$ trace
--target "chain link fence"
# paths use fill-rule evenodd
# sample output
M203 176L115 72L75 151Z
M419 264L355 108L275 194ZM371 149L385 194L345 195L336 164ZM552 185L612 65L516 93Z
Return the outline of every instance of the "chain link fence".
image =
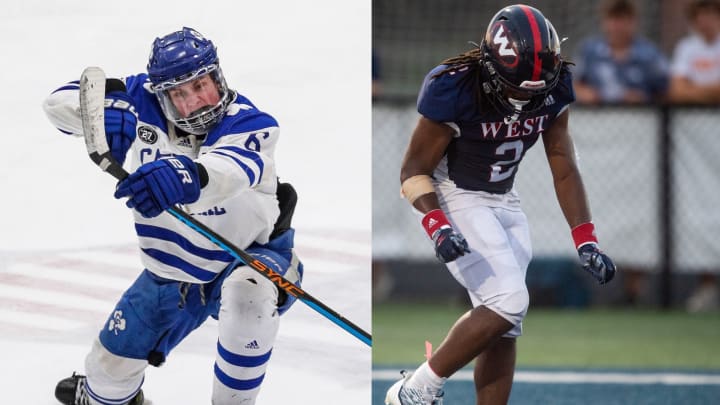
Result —
M382 81L382 94L389 96L404 96L416 94L419 84L427 71L444 59L471 49L468 41L481 42L486 28L494 13L512 2L493 0L446 0L442 1L420 0L391 0L387 1L373 1L373 48L379 67L379 74ZM540 10L552 22L561 38L568 38L562 45L564 56L571 61L582 39L600 31L599 1L538 0L523 2ZM676 39L686 31L686 25L682 16L685 0L664 1L648 0L637 0L638 18L638 33L658 44L669 56Z
M671 112L669 129L671 146L671 189L669 193L671 208L671 228L673 260L672 267L675 271L704 271L720 273L720 232L720 116L718 108L703 109L697 108L685 108Z

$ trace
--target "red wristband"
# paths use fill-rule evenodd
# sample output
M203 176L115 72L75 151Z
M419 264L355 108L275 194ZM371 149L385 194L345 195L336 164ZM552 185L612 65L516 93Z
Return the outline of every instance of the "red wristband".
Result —
M598 240L595 233L595 228L593 222L588 222L577 226L571 230L572 237L575 245L576 249L578 249L583 245L589 243L593 243L597 244Z
M424 228L431 239L433 238L433 234L439 229L444 226L451 226L447 218L441 209L434 209L425 214L421 222Z

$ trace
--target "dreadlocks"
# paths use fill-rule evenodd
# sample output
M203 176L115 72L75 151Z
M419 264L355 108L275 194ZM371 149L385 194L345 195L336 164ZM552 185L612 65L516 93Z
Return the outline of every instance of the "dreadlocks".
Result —
M446 68L436 73L432 77L433 79L437 78L448 72L453 71L465 66L473 67L480 66L483 56L483 52L480 46L459 55L445 59L441 63L442 65L446 65ZM574 63L566 60L562 60L561 63L562 64L560 74L564 75L568 73L568 65L574 65ZM567 89L568 85L561 80L559 84Z
M432 78L436 78L452 70L454 70L460 67L474 64L478 65L480 60L482 59L482 51L480 48L476 48L456 56L448 58L442 61L442 65L447 65L447 67L433 75Z

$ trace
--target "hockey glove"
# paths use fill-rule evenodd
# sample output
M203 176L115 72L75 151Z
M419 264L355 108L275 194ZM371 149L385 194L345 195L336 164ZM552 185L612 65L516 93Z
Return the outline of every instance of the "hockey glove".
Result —
M136 136L138 119L134 106L132 98L126 93L121 91L112 91L106 95L105 102L105 127L106 137L111 154L116 161L122 166L126 157L127 152L134 141Z
M470 251L468 244L464 237L453 229L443 212L439 208L428 212L424 217L422 221L423 226L435 245L436 257L444 263L452 262Z
M612 260L598 249L597 245L593 243L582 245L578 250L578 252L583 269L586 271L602 285L607 283L612 280L616 272L616 267Z
M177 203L191 203L198 200L201 187L198 166L189 158L185 156L176 156L171 158L159 160L142 165L133 173L119 183L114 194L115 198L130 197L126 204L129 208L133 208L145 217L156 217L165 210Z

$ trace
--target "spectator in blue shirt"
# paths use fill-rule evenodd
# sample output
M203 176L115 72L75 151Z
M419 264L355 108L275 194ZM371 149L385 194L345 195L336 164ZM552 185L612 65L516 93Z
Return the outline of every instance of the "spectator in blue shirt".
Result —
M579 53L574 60L576 64L573 69L575 90L578 102L589 104L618 103L643 103L661 100L668 88L668 63L666 58L653 43L637 34L638 10L631 0L606 0L601 4L602 26L603 34L586 39L581 44Z

